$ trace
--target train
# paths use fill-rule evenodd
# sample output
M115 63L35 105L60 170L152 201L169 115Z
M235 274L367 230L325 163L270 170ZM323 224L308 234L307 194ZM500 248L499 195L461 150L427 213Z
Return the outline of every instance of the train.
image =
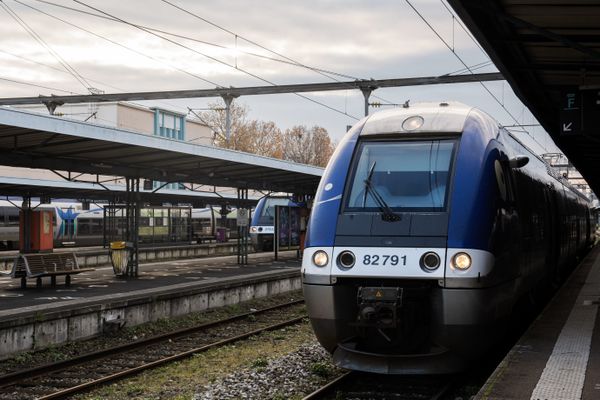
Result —
M224 224L218 209L212 208L193 209L189 207L172 207L146 207L141 209L139 235L141 245L151 244L188 243L216 240L221 226L225 228L226 238L237 237L237 211L234 209L229 211ZM84 209L82 203L66 201L38 205L36 209L48 209L53 211L54 247L65 247L100 246L104 245L105 239L114 235L121 236L125 230L125 221L120 210L115 211L115 227L105 227L104 220L105 215L104 204L94 205L88 209ZM0 200L0 250L13 250L19 248L19 201Z
M541 158L483 111L457 103L427 103L375 113L362 119L342 139L327 166L315 196L302 263L302 284L309 317L318 341L331 353L335 364L344 368L383 374L447 374L464 370L500 340L511 318L523 303L519 301L563 278L575 264L576 258L592 245L596 226L590 215L590 200L560 176Z
M295 202L287 196L280 195L276 196L271 195L260 198L252 215L250 230L250 237L253 248L256 252L265 251L273 251L274 239L275 206L299 206L300 204Z

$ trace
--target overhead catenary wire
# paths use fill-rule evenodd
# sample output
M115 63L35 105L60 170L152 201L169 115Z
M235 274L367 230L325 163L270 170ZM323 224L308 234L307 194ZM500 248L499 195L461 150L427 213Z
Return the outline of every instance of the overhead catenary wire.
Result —
M63 74L69 74L69 72L51 65L44 63L4 50L0 49L0 53L8 54L10 56L54 70ZM54 91L58 91L78 95L83 94L62 89L35 84L30 82L20 81L3 77L0 77L0 80L3 80L19 84L46 89ZM88 77L85 77L87 81L106 86L119 91L125 92L127 90L122 88L111 85L104 82L95 80ZM158 102L165 105L171 107L176 107L175 105L161 101ZM131 104L146 108L141 104L136 102L130 101Z
M139 26L155 32L195 42L220 49L234 51L254 57L264 59L270 61L306 68L326 74L334 75L342 78L359 80L360 78L350 75L321 68L305 66L294 61L272 57L242 49L238 47L234 48L227 46L221 45L203 40L185 35L167 31L146 25L140 24L135 24ZM119 22L117 19L109 17L105 15L95 13L59 4L44 0L35 0L35 1L57 7L115 22Z
M362 78L336 72L324 70L320 68L313 67L308 65L267 47L236 32L234 32L187 9L167 0L160 0L163 2L181 11L202 21L235 37L237 42L238 38L286 60L293 65L310 70L335 81L339 82L340 80L331 75L357 80L361 80ZM393 102L374 95L373 96L383 101L391 103Z
M82 94L62 89L47 86L36 84L29 82L21 81L4 77L0 77L0 81L1 80L18 84L41 88L49 90L58 91L67 93L72 94Z
M324 76L339 82L339 80L327 74L358 80L362 80L362 78L329 70L309 66L268 48L237 33L229 30L207 19L173 4L169 2L169 4L230 34L240 38L265 50L285 59L275 58L243 50L238 47L236 51L244 54L269 60L308 69L319 73ZM159 29L147 25L135 24L136 26L167 35L226 50L234 50L230 47L209 42L192 37ZM111 16L97 13L82 9L71 7L46 0L34 0L37 2L110 21L117 22L121 22L120 20ZM110 40L64 20L47 13L32 6L28 6L31 8L91 34L96 36L100 36L106 40ZM379 96L373 94L370 96L392 105L396 103ZM465 69L448 73L440 76L445 76L459 73L467 69ZM473 66L470 68L474 70L485 67ZM122 44L111 42L122 47ZM172 65L166 64L174 68L178 68ZM491 65L491 60L487 62ZM343 111L347 114L347 111Z
M229 67L255 78L271 85L278 86L278 85L251 72L241 68L237 68L233 65L201 52L183 44L151 31L128 21L124 20L109 13L87 4L79 0L74 0L76 3L116 19L122 23L136 28L154 36L158 37L175 45L186 49L195 53L203 56L218 63ZM297 96L336 112L357 120L360 119L355 116L304 95L297 93L293 94Z
M13 0L16 2L35 11L54 19L101 39L125 49L136 54L170 67L178 71L216 86L221 86L213 82L206 80L200 76L180 68L164 61L141 52L84 28L54 15L18 0ZM63 73L67 72L61 69L42 63L2 50L0 51L25 60L31 62L50 68L54 69ZM103 82L95 81L86 77L87 81L99 83L107 87L120 91L128 91L126 90ZM179 107L172 104L160 101L159 103L173 107ZM40 1L52 5L61 6L56 4L44 1ZM143 105L133 102L129 103L143 107ZM86 11L74 9L66 7L75 11L85 12ZM68 91L60 89L54 89L65 92L72 93ZM94 16L100 16L96 14L88 13Z
M254 41L248 39L230 31L216 24L171 3L167 3L173 6L231 34L236 38L236 44L238 36L244 40L284 59L271 57L241 49L237 47L235 49L188 36L175 33L140 24L135 24L136 26L147 29L151 31L179 38L226 50L233 50L251 56L298 67L308 69L335 81L341 81L333 76L350 79L361 80L361 78L351 75L306 65L282 54L272 50ZM35 1L57 7L88 15L116 22L122 22L118 19L113 17L59 4L45 0L35 0ZM393 102L377 95L371 96L387 103L393 104ZM235 68L238 68L236 61Z
M74 68L39 35L13 10L2 0L0 0L0 5L20 26L55 58L88 92L91 86Z
M47 16L83 31L89 34L132 52L141 56L168 66L181 72L215 86L219 87L223 87L223 86L200 76L175 66L150 55L144 53L131 48L123 44L110 39L87 29L56 16L25 3L18 0L13 0L21 4Z
M159 33L227 50L233 50L229 47L220 45L183 35L165 31L144 25L131 23L115 16L81 2L76 1L77 3L96 11L100 14L58 4L44 0L35 0L35 1L104 19L127 24L142 30L178 45L184 46L160 35ZM238 35L241 38L252 44L256 45L265 50L284 58L284 60L266 56L236 48L235 50L248 55L304 68L314 71L324 76L339 82L340 80L329 75L334 75L339 77L360 80L360 78L350 75L328 70L313 67L303 64L284 55L273 51L257 43ZM238 66L227 63L202 53L199 54L238 70L270 84L277 85L240 68ZM350 117L359 119L349 114L341 111L318 101L302 95L295 94L310 101L326 107ZM390 101L377 96L373 96L383 101L390 102ZM185 10L171 3L169 4L184 11ZM192 13L195 17L200 18L205 21L202 17ZM235 36L237 34L222 28ZM185 46L190 51L196 51ZM38 9L35 9L40 12L44 12ZM217 25L208 21L213 25ZM32 8L32 6L26 5Z
M57 17L50 14L46 12L24 3L18 0L14 0L23 5L31 8L48 16L56 19L62 22L70 25L82 30L95 36L99 37L112 43L118 45L127 49L134 52L136 51L120 44L95 33ZM87 11L69 7L65 7L74 11L85 13L93 16L103 18L117 22L122 22L118 19L110 16L106 16L94 13L88 12ZM351 116L346 112L338 110L331 107L325 104L309 98L305 96L298 96L302 97L308 99L308 100L324 106L335 111L351 117L355 118L357 117ZM40 0L35 0L42 3L43 3L60 7L64 7L66 6L59 5L48 1ZM304 65L292 59L290 59L290 63L294 65L302 66ZM179 34L182 38L186 38L191 40L195 40L194 38L190 38ZM382 98L377 96L373 96L373 97L381 99L389 103L389 100L382 99ZM314 67L303 66L309 69L315 70ZM176 35L178 34L172 34L165 31L161 31L167 34ZM265 80L276 87L277 85ZM475 70L476 68L472 66L471 70ZM212 83L216 86L220 86L219 84ZM146 55L136 52L137 54ZM160 62L162 60L155 60ZM153 27L148 29L154 29ZM207 41L203 43L208 43ZM265 49L267 48L263 46ZM284 57L286 56L280 55ZM181 71L184 72L188 71ZM252 42L255 43L257 42ZM215 45L218 46L220 45ZM225 46L220 46L223 47ZM178 67L173 67L176 68ZM111 85L106 85L109 86Z
M410 7L429 28L438 38L451 52L468 71L472 74L474 74L470 68L466 63L448 43L429 22L416 8L409 0L404 0ZM483 82L479 81L480 84L484 89L500 106L514 121L517 125L521 125L518 120L507 108L489 89ZM524 131L540 146L545 149L545 147L540 143L526 130Z
M451 16L452 17L454 21L458 22L459 25L462 29L478 48L487 56L487 53L483 48L477 41L473 36L470 31L466 28L460 19L454 13L443 0L440 0L441 3ZM489 61L489 57L488 55L488 59Z

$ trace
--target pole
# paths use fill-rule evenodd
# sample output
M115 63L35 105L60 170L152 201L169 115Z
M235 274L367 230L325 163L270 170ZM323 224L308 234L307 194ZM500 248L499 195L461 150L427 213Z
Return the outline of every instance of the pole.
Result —
M364 97L364 115L365 117L369 115L369 99L372 92L378 88L375 86L366 86L364 87L360 87L360 89Z
M226 143L229 144L231 133L231 105L233 101L233 99L238 96L228 95L223 95L222 98L225 103L226 115Z

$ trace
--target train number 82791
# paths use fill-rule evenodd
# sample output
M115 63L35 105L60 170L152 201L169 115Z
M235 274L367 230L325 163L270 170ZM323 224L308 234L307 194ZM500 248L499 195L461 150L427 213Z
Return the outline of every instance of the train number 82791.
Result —
M406 267L407 255L402 256L394 255L379 255L367 254L363 256L362 263L363 265L384 266L388 265L395 266L401 265Z

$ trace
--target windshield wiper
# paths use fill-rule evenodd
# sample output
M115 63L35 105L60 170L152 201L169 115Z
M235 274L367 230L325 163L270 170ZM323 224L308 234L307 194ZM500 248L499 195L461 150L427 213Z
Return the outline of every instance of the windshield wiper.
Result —
M372 185L371 181L375 166L377 162L374 161L370 169L367 177L364 181L365 187L365 192L363 200L363 208L365 207L366 203L367 194L371 193L370 194L377 204L378 207L382 214L382 220L389 222L395 222L401 220L401 216L393 212L393 211L385 201L381 195Z

